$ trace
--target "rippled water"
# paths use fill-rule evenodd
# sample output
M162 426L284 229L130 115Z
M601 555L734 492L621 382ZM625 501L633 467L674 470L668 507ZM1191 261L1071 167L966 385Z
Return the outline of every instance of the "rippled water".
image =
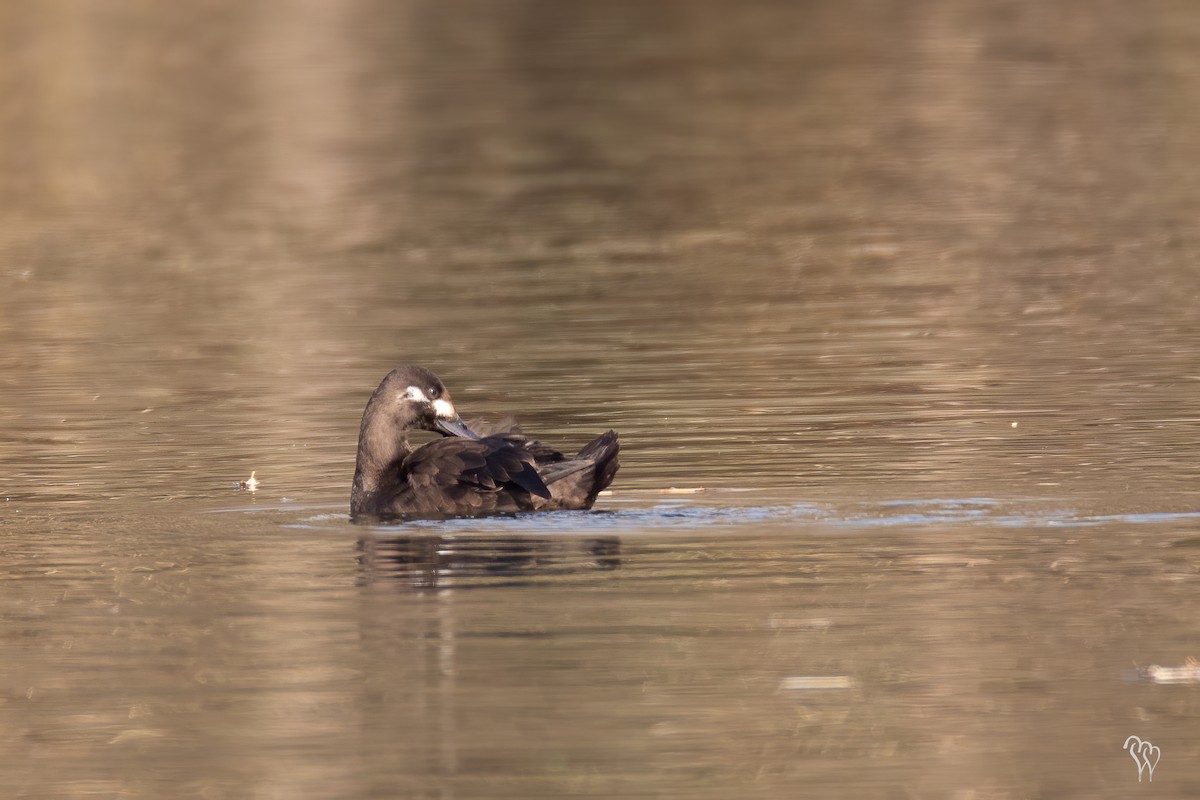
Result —
M1200 227L1200 15L1188 4L841 3L409 2L148 4L124 0L99 7L19 1L0 10L0 161L0 713L0 789L9 797L950 797L1191 797L1200 794L1196 599L1200 522L1196 469ZM612 426L622 435L622 471L595 511L368 527L346 517L359 414L382 374L408 361L436 369L468 418L516 414L527 429L566 449ZM1131 734L1162 748L1151 785L1121 746ZM256 470L257 493L234 485Z

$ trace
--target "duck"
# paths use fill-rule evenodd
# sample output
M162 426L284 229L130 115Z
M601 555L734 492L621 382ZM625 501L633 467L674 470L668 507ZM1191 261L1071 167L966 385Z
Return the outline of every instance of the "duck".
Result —
M619 439L612 429L596 438L571 457L526 436L511 419L492 425L474 422L478 432L463 422L442 380L424 366L404 365L389 371L372 394L362 416L350 502L351 517L451 517L538 511L591 509L599 493L610 485L619 466ZM407 437L414 430L432 431L443 436L414 449Z

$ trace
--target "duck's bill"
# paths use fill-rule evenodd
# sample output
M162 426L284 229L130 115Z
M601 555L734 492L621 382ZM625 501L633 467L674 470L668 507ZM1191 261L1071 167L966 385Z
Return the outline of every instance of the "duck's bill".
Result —
M436 418L435 424L439 431L449 436L472 439L480 439L481 437L465 425L461 419L457 417L453 419L448 419Z

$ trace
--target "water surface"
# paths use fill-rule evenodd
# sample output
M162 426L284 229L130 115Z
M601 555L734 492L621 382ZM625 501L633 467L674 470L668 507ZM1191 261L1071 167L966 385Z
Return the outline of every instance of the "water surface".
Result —
M1155 796L1200 795L1199 687L1184 678L1195 647L1200 514L1195 458L1200 228L1200 16L1189 4L819 3L212 2L186 8L126 1L95 7L19 1L0 10L0 160L0 581L0 787L11 797L1122 797L1148 789L1121 743L1136 734L1162 748ZM622 435L622 470L595 512L383 526L352 525L345 514L359 416L370 390L398 362L436 369L466 417L517 414L526 428L567 449L612 426ZM263 485L253 494L234 487L254 469Z

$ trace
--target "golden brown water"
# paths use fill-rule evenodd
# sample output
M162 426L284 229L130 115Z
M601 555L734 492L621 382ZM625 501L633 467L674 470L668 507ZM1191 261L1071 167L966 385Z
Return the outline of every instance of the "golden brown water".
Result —
M1198 649L1200 491L1195 479L1200 324L1200 12L1187 3L850 2L248 2L75 4L9 2L0 11L0 796L11 797L391 798L396 797L1089 798L1200 796L1200 688L1186 666ZM571 447L612 426L622 433L622 471L596 512L368 528L346 518L359 414L382 374L407 361L437 370L466 417L513 414L545 440ZM1121 746L1133 734L1162 748L1152 785ZM256 470L256 493L233 486Z

